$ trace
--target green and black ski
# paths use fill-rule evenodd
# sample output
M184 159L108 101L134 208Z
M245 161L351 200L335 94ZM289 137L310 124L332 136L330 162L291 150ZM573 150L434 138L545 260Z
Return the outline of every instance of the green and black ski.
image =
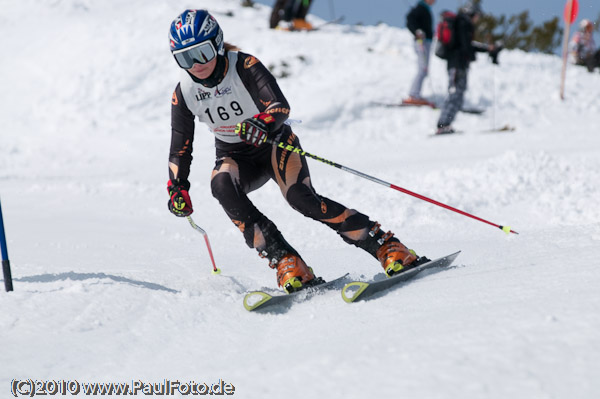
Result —
M262 310L275 307L276 305L283 306L290 306L293 302L306 300L312 297L316 294L326 290L331 290L339 287L338 283L347 278L348 274L345 275L333 280L317 285L305 288L305 289L289 294L279 291L268 292L262 291L253 291L246 294L243 301L243 304L246 310L253 311Z
M341 293L344 301L350 303L367 299L373 295L396 285L400 283L411 279L423 271L429 269L437 267L446 267L452 264L452 263L460 253L460 251L444 257L427 262L407 271L383 280L370 282L354 281L346 284L343 288Z

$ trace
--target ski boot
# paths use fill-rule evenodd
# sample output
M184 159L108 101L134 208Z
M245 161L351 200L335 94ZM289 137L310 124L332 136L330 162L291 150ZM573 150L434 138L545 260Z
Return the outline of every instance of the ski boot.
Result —
M311 268L307 266L303 260L299 256L287 253L275 263L270 266L277 269L277 278L278 286L282 287L286 293L290 294L308 287L320 284L324 282L320 277L316 278Z
M456 133L456 130L450 125L438 125L438 127L435 133L436 135L451 134Z
M297 18L299 19L293 19L292 24L292 30L298 31L300 30L309 31L314 29L312 24L302 18Z
M385 272L387 277L391 277L420 265L429 261L427 257L419 257L414 250L409 249L398 240L391 232L383 233L380 229L380 225L375 223L368 235L377 241L379 247L375 253L376 258L379 260Z

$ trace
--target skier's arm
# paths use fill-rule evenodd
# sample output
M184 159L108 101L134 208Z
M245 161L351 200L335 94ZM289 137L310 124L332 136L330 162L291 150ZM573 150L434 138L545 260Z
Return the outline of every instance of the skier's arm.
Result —
M471 45L476 52L489 52L493 50L493 47L494 46L483 43L475 41L471 41Z
M471 45L475 52L487 52L491 59L494 64L498 64L498 55L503 48L502 42L497 42L494 44L487 44L475 41L471 41Z
M173 94L171 112L171 127L172 133L169 160L169 176L172 181L177 179L186 180L189 176L192 159L192 145L194 137L194 116L187 106L182 94L180 84L178 84Z
M262 113L266 113L272 116L275 120L271 131L277 131L289 117L290 109L289 105L287 101L273 76L265 66L257 59L250 55L239 52L238 61L236 67L240 77L258 109Z
M412 34L416 36L417 29L419 29L419 27L417 15L417 8L415 7L407 14L406 21L406 25L409 30Z

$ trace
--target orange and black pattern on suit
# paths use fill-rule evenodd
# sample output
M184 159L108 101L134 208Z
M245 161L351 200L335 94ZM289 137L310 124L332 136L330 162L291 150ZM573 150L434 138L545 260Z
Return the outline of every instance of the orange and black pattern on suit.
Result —
M269 241L281 239L281 235L273 223L260 212L248 198L247 194L263 185L270 179L274 180L278 185L282 194L290 206L305 216L321 222L333 229L348 243L354 244L367 238L371 224L367 216L318 194L312 186L306 158L294 151L289 151L276 145L263 145L257 149L252 147L245 153L233 153L218 159L212 176L211 185L213 196L218 199L228 215L244 235L247 245L260 251L285 244ZM301 148L299 139L292 131L290 127L286 125L276 141L288 143L294 147ZM288 251L294 252L289 246Z

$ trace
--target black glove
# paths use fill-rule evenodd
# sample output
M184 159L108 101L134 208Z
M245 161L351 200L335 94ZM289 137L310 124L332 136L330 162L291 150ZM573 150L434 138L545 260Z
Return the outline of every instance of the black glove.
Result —
M267 140L268 137L274 128L275 124L275 118L271 115L263 112L245 120L242 122L237 124L235 132L240 138L244 142L258 147Z
M498 61L498 55L503 48L503 43L500 41L495 43L491 50L488 52L490 57L492 60L493 64L499 64Z
M171 213L179 217L183 217L191 215L193 212L192 203L189 194L190 183L185 179L176 179L175 181L169 180L167 188L169 195L168 207Z

